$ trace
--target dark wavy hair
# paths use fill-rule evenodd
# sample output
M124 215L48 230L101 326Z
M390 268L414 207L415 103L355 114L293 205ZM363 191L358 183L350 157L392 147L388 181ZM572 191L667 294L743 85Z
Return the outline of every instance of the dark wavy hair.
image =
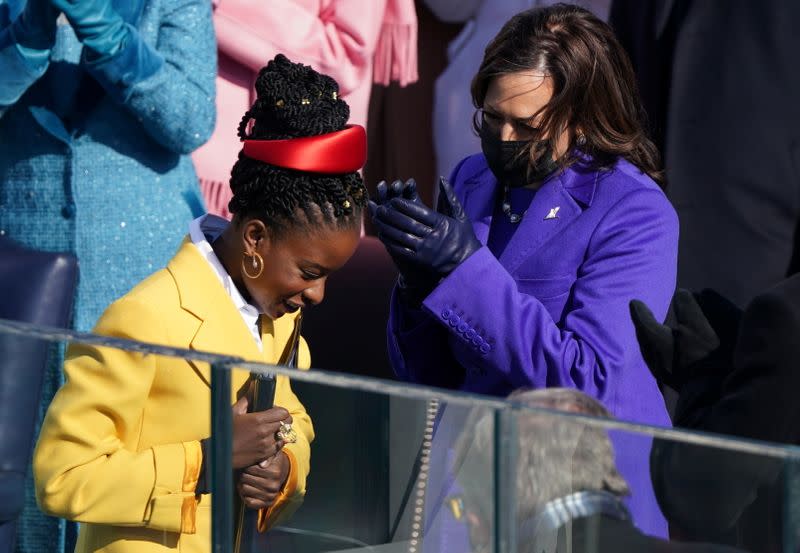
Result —
M358 172L343 174L318 174L283 168L250 158L240 151L238 159L232 169L230 183L233 194L228 210L236 217L252 216L261 219L274 235L279 235L290 227L304 226L312 228L325 224L340 228L359 226L368 195ZM260 71L255 84L257 99L243 117L237 133L241 139L255 139L274 140L318 135L344 129L349 117L349 107L339 96L338 84L331 77L318 73L308 66L291 62L280 53Z
M541 72L552 79L553 97L535 116L540 135L547 139L532 143L529 154L532 163L549 147L555 152L557 139L565 130L568 134L569 148L557 161L563 168L575 162L580 151L591 155L598 166L610 166L617 156L627 159L663 187L665 183L659 152L646 133L646 115L640 99L631 62L610 27L587 10L574 5L558 4L553 6L527 10L510 19L486 48L483 61L472 82L471 93L476 108L482 108L491 80L497 76L524 71ZM585 139L578 141L578 128Z

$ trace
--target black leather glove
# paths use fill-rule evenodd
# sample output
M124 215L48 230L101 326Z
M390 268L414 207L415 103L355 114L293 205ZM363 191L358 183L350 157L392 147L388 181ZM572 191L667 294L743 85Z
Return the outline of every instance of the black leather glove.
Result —
M729 372L732 365L732 357L742 311L722 296L710 290L705 290L696 296L687 290L679 289L673 297L674 320L663 325L657 321L650 310L643 302L636 300L630 301L630 310L640 348L644 359L656 379L680 392L690 380L701 378L703 372Z
M394 252L386 247L399 271L399 284L402 298L408 303L415 306L419 304L435 286L439 279L434 273L422 269L409 262L404 258L396 256ZM368 208L379 233L378 237L386 244L386 242L380 233L381 228L376 219L376 214L379 207L388 206L390 201L395 198L403 198L409 201L421 204L416 188L416 183L414 179L409 179L404 183L397 179L389 185L382 180L377 186L376 202L369 201Z
M412 272L420 271L435 275L439 279L449 274L481 246L465 213L452 188L444 178L439 178L440 192L437 207L438 211L434 211L418 201L395 197L389 200L388 204L376 207L373 217L381 239L392 256L406 266L410 267Z
M399 180L395 180L389 186L385 181L381 181L377 186L377 195L376 202L378 206L387 204L392 198L402 198L419 203L422 203L417 192L415 179L411 178L404 183Z

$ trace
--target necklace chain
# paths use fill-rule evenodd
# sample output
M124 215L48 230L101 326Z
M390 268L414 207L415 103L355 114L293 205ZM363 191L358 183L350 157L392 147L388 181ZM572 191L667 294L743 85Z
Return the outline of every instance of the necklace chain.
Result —
M501 210L507 217L512 224L518 224L527 212L526 209L522 214L514 213L512 210L511 205L509 199L509 186L504 184L503 193L503 197L501 205Z

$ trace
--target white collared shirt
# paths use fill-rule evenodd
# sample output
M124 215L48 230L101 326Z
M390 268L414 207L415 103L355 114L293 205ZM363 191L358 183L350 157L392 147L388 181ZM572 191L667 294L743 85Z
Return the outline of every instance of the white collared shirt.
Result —
M250 331L260 351L264 351L258 322L259 314L258 309L245 300L213 250L211 243L226 229L230 222L224 218L211 214L206 214L192 221L189 226L190 241L195 245L211 267L235 305L245 324Z

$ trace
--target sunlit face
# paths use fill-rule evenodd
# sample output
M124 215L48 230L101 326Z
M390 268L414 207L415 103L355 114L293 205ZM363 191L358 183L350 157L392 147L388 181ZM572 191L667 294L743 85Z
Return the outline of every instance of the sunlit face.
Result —
M360 228L337 229L319 227L307 232L289 230L274 241L266 235L254 238L245 231L245 240L264 260L264 270L256 279L246 278L242 279L252 302L260 312L274 320L286 314L311 305L317 305L323 300L328 276L343 266L356 250L360 236Z
M536 115L550 100L553 94L553 79L540 73L528 71L500 75L491 79L483 105L484 123L504 141L526 141L537 137L538 121ZM568 143L568 134L564 132L558 138L556 155L562 155L566 150ZM546 135L538 138L548 138Z

